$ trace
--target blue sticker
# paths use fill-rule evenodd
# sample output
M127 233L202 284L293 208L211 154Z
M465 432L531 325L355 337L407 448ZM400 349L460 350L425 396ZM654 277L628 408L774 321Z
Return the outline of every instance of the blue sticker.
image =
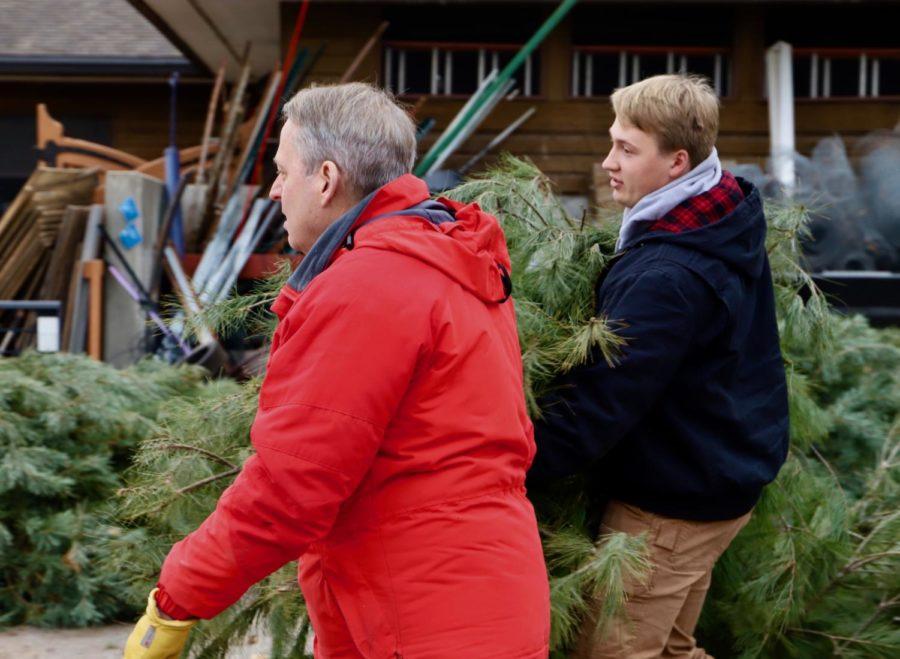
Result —
M138 245L142 242L142 237L140 232L137 227L135 222L132 221L127 223L125 228L119 233L119 240L126 250L129 250Z
M127 223L136 220L140 215L140 214L135 201L133 197L127 197L119 207L119 211L121 212L126 222Z

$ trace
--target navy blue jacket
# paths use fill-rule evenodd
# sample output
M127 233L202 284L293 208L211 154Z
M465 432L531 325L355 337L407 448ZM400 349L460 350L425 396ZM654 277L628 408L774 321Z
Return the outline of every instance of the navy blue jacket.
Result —
M772 481L786 458L788 443L788 407L785 377L777 331L772 280L765 245L766 224L759 192L748 182L738 179L746 197L731 214L711 225L681 233L658 231L641 234L615 258L597 285L598 314L623 324L619 332L628 341L615 368L598 356L563 377L552 395L542 401L545 417L534 424L538 451L528 479L532 483L586 471L593 486L609 497L667 517L698 520L724 520L741 516L754 506L764 485Z

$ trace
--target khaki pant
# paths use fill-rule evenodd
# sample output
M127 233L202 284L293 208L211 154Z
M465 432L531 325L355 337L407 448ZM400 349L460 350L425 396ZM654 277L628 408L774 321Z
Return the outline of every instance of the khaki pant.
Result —
M711 573L716 561L750 518L751 512L735 520L702 522L665 518L614 500L608 506L603 519L602 532L623 531L633 535L646 534L653 569L647 582L628 584L627 620L614 623L609 631L601 636L593 620L588 620L573 656L582 659L642 659L678 657L696 659L711 657L698 647L693 635L711 580Z

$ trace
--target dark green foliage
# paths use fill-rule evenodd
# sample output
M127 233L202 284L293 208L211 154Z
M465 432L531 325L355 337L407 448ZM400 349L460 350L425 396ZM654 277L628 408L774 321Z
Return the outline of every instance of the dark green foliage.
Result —
M188 396L201 384L200 372L145 362L124 372L83 357L29 353L17 358L0 360L0 625L23 623L52 626L83 626L107 620L124 609L119 592L124 583L122 576L97 569L98 539L110 531L100 512L121 485L120 474L138 443L155 432L155 419L166 402Z

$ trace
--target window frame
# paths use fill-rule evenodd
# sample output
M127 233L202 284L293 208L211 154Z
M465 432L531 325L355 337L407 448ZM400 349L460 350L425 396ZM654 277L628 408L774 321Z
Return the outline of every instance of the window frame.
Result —
M476 77L479 85L494 67L502 71L498 58L500 52L519 52L525 44L509 43L388 40L382 43L381 69L383 86L401 99L417 99L424 96L437 99L459 100L469 98L472 93L454 93L446 91L452 88L452 52L476 52L480 55ZM393 73L394 57L405 57L405 53L410 51L431 52L431 86L429 92L401 92L401 84L406 80L398 74L397 84L394 86ZM540 48L527 57L522 66L526 89L519 90L518 98L538 100L543 98L543 76L538 75L538 89L528 89L533 83L535 69L540 70L540 58L535 62L535 55L540 56ZM450 54L449 58L445 56L443 60L443 72L439 61L444 53ZM437 89L441 74L444 91ZM488 58L492 60L489 67Z
M810 81L809 86L810 96L795 96L796 101L817 103L828 102L870 102L884 100L900 100L900 92L893 94L880 94L880 59L895 59L900 61L900 48L871 48L823 47L792 47L792 73L796 74L798 57L810 57ZM857 83L858 91L856 95L831 96L831 62L835 59L858 59ZM824 77L821 81L822 90L820 94L819 77L820 70Z
M711 82L720 100L726 100L732 97L734 90L733 62L732 49L727 47L697 46L656 46L620 44L622 45L571 45L569 63L570 81L567 99L589 101L598 100L607 101L610 95L579 92L580 88L587 87L587 72L594 62L589 58L585 63L585 72L581 72L580 61L581 56L619 54L619 87L637 82L629 79L635 77L635 65L639 66L641 55L667 55L667 68L670 73L676 73L683 70L683 62L678 63L682 66L674 67L674 59L679 58L714 55L722 58L714 63L715 73ZM720 93L719 89L727 80L730 84L727 95ZM636 55L637 59L631 59L630 69L628 60Z

